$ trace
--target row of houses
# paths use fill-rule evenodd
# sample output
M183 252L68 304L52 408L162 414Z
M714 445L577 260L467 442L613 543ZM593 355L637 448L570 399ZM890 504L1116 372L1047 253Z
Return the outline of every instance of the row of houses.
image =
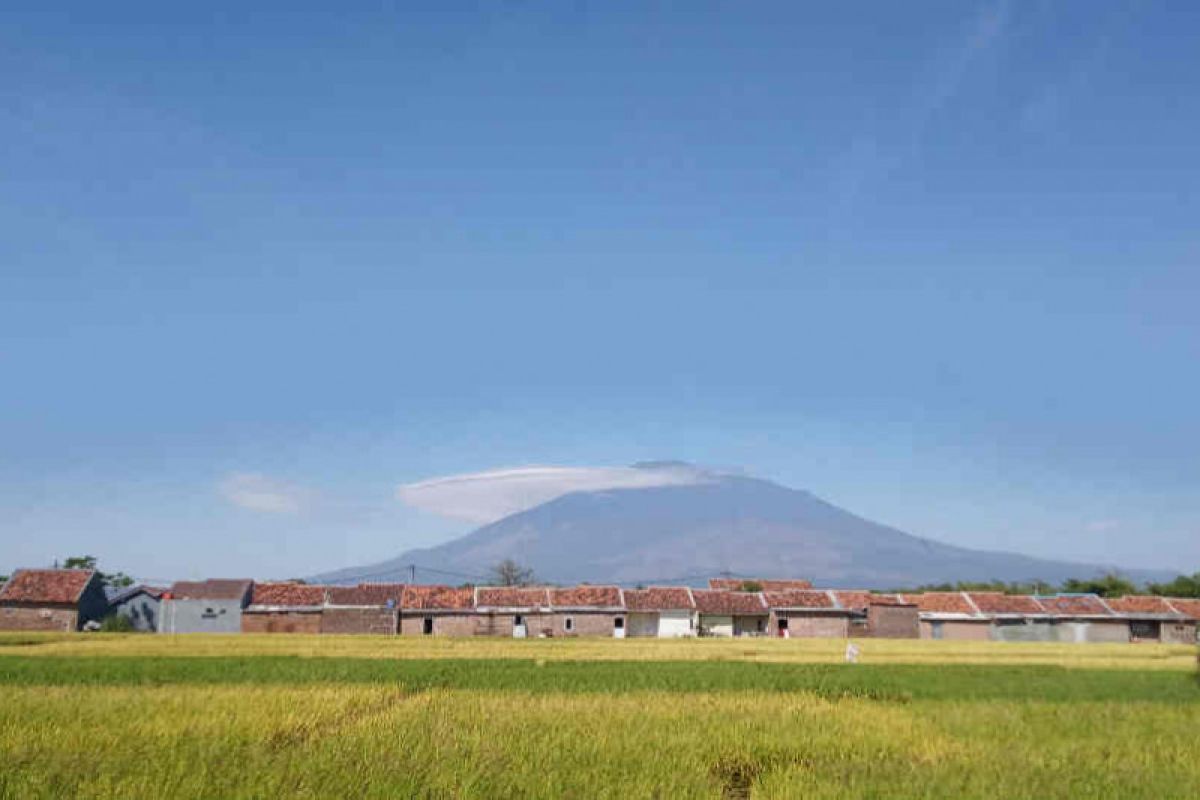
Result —
M801 580L712 580L708 589L681 587L622 588L617 586L529 587L465 587L388 583L330 586L231 579L178 582L168 588L138 586L107 596L96 573L88 570L19 570L0 591L0 630L76 630L114 614L125 617L135 629L163 633L301 633L531 637L615 637L765 636L811 638L864 637L1076 642L1196 642L1200 600L1138 596L1105 599L1092 594L1011 595L995 592L935 592L904 594L818 589Z

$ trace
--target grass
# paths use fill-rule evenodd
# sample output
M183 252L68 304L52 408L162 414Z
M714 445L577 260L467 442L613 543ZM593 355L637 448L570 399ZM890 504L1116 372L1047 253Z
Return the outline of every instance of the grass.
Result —
M864 641L861 665L833 664L844 645L838 642L522 642L281 636L277 637L29 636L0 636L0 797L220 798L225 797L723 797L898 797L1193 798L1200 795L1200 689L1195 682L1195 648Z

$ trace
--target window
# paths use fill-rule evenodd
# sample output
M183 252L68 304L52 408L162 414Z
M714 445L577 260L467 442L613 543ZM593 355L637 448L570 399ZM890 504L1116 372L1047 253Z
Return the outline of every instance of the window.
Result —
M623 617L616 617L614 620L614 627L616 630L620 630L624 629L624 625L625 621Z
M425 617L423 620L423 624L422 631L423 635L432 635L434 628L434 621L432 617Z
M574 623L573 617L566 617L564 621L564 628L566 632L573 632L575 628Z
M1160 639L1160 626L1158 622L1154 621L1131 620L1129 623L1131 637L1138 639Z

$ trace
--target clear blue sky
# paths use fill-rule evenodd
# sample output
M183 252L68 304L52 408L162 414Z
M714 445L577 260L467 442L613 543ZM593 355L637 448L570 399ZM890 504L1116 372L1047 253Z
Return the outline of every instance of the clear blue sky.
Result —
M951 2L908 4L498 3L451 11L444 2L357 10L288 3L270 11L231 4L28 4L0 20L0 572L87 550L108 566L153 579L211 574L279 577L381 559L469 527L401 504L398 483L522 464L613 465L663 457L736 468L810 490L872 519L955 543L1138 566L1200 570L1200 4L1172 2Z

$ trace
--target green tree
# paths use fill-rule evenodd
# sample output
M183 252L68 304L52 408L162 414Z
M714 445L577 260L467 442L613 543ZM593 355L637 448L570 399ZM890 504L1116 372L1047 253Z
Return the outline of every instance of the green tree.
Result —
M1137 593L1137 586L1127 579L1120 576L1115 573L1109 573L1101 577L1089 579L1069 579L1062 585L1062 591L1069 593L1089 593L1098 595L1102 597L1113 597Z
M496 586L525 586L534 582L535 578L532 570L522 566L510 558L497 563L491 570L491 577Z
M64 558L62 565L63 569L85 569L96 570L103 585L118 588L125 588L133 585L134 579L122 572L108 573L98 570L96 557L89 555Z
M1152 594L1171 597L1192 598L1200 598L1200 571L1190 576L1180 575L1168 583L1149 583L1147 589Z

